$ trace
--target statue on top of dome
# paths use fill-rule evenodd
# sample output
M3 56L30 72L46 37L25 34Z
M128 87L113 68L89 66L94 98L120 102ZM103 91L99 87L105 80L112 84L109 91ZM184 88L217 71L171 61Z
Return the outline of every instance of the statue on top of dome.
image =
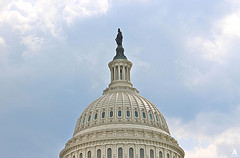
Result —
M123 40L122 31L121 33L120 28L118 28L118 32L117 36L115 40L118 46L122 46L122 38Z
M113 60L118 59L127 59L127 58L124 54L124 49L122 45L122 42L123 38L122 33L120 29L121 28L118 28L118 32L117 36L115 40L118 46L116 49L116 55Z

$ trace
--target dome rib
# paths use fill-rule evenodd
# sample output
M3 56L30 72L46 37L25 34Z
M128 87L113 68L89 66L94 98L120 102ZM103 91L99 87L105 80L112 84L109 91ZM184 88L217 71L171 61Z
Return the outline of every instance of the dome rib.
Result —
M148 117L147 122L151 123L149 122L151 122L149 117L147 108L146 108L147 106L150 110L150 106L151 105L147 104L146 103L140 95L139 98L142 102L144 106L145 112L144 110L146 117L147 119Z
M132 121L132 117L134 116L134 113L132 109L133 109L133 104L131 99L130 98L130 94L126 92L125 92L128 97L130 105L130 109L129 109L131 114L130 118Z

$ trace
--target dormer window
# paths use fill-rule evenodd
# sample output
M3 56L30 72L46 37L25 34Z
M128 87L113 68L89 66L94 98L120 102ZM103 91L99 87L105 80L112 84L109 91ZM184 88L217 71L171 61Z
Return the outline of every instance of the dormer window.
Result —
M84 116L83 123L84 125L85 122L85 118Z
M97 119L97 115L99 114L95 113L94 119L96 120Z
M89 115L88 119L88 123L91 119L91 115Z
M102 119L105 118L105 112L102 112Z
M135 111L135 117L138 117L138 113L139 112Z
M127 111L126 114L127 112L127 117L130 117L130 111L128 109Z
M110 111L110 118L114 117L113 116L113 111Z
M151 112L150 114L149 112L149 116L152 121L153 119Z
M146 116L145 112L142 112L143 119L144 118L146 118Z
M121 115L121 110L119 110L118 113L118 117L121 117L122 113Z

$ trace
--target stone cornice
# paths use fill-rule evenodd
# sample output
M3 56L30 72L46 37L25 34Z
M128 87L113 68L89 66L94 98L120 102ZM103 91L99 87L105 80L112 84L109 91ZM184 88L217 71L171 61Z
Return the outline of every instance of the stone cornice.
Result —
M82 133L74 137L67 142L65 148L60 154L62 155L69 151L74 149L75 148L79 149L84 147L97 145L98 144L107 144L126 143L130 143L128 142L139 144L144 143L142 144L155 145L165 148L169 150L173 150L178 152L181 156L184 152L179 146L176 140L169 135L165 133L155 130L142 128L142 129L132 129L120 127L118 128L106 128L104 129L102 128L98 130L91 130L84 133Z

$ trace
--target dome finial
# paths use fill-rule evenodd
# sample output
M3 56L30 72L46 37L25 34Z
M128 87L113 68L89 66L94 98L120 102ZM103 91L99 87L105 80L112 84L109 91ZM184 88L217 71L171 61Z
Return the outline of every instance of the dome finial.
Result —
M118 46L117 45L116 51L116 55L113 60L118 59L127 59L127 58L124 54L124 49L122 45L123 36L121 31L119 27L118 29L118 33L117 36L115 40Z

